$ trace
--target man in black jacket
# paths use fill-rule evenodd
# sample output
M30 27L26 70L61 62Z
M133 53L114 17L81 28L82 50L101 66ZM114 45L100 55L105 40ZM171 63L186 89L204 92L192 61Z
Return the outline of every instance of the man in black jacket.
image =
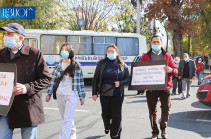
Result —
M188 98L190 95L190 91L192 80L193 79L195 79L196 70L196 66L194 61L190 59L189 60L189 55L186 53L184 53L184 59L180 61L179 65L178 78L178 79L182 79L182 99Z

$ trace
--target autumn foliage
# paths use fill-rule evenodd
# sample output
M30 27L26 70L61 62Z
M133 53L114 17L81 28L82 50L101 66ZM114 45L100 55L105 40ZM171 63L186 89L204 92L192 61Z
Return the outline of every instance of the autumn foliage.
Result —
M182 37L178 37L185 34L189 34L190 35L199 33L200 29L200 23L201 25L200 19L202 18L200 13L206 8L208 1L209 0L144 0L145 4L147 4L146 13L146 17L151 21L154 17L155 19L162 21L160 22L167 21L167 28L168 30L173 32L173 39L175 54L177 56L181 55L179 50L182 50L179 48L183 46L181 46Z

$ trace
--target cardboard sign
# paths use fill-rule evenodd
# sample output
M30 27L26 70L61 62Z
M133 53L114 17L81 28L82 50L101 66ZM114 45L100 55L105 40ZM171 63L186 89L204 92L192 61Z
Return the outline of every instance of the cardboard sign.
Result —
M17 71L16 66L15 64L1 63L0 64L0 115L2 115L6 116L9 111L9 110L11 106L15 95L14 94L12 91L15 85L16 85L17 79Z
M164 90L166 89L167 79L167 75L163 68L167 65L167 60L158 60L156 61L149 61L137 62L133 62L131 65L131 78L129 86L129 90Z

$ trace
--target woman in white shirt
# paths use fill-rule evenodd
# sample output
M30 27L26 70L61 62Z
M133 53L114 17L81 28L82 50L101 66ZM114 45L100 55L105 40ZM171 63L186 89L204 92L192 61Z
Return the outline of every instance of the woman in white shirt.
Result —
M46 102L49 102L51 97L52 93L56 93L56 96L60 113L62 117L63 121L62 131L61 132L59 136L59 139L76 139L76 130L73 119L75 110L77 105L77 99L79 95L81 105L83 105L85 100L85 96L86 96L84 89L84 82L82 70L79 64L74 60L73 61L74 56L74 52L72 48L69 44L65 44L61 47L60 52L61 57L62 55L62 60L55 66L52 77L51 83L47 90Z

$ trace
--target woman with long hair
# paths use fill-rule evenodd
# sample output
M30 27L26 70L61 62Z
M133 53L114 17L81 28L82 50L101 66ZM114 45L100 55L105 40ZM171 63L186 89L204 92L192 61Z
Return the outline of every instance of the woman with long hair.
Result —
M201 84L204 72L205 66L204 62L202 57L198 57L196 60L196 64L197 72L196 71L198 80L198 85L200 85Z
M85 96L86 96L84 89L84 82L82 70L79 64L74 60L73 61L74 56L74 52L72 48L73 47L68 44L63 44L60 50L60 54L62 58L62 60L55 66L52 77L51 83L47 90L46 102L49 102L51 97L52 93L55 93L57 98L58 106L63 122L62 130L59 136L59 139L76 139L76 130L73 119L75 110L77 105L77 99L79 95L81 105L83 105L85 100Z
M107 46L107 52L106 50L105 58L100 60L97 65L94 76L93 80L92 91L92 96L94 101L96 101L98 97L99 94L100 96L100 100L102 111L102 118L104 123L105 133L106 134L110 133L110 137L113 139L120 139L122 127L121 125L122 115L122 105L124 98L124 85L128 83L129 81L129 72L127 67L120 57L118 48L114 44Z

